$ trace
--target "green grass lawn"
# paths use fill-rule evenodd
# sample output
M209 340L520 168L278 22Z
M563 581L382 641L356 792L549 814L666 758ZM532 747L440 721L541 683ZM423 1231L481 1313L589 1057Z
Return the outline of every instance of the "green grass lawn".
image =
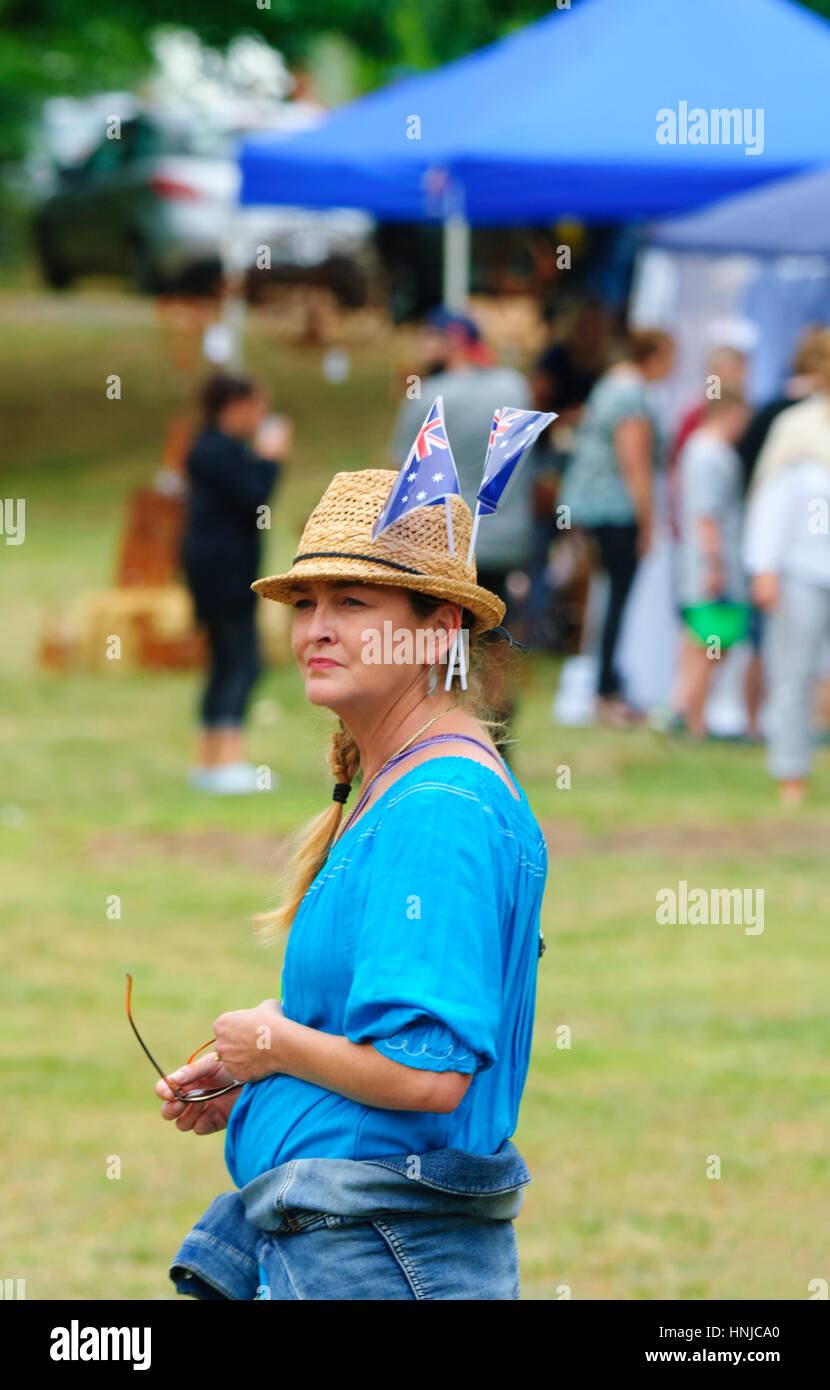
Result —
M26 1278L28 1298L175 1298L165 1270L181 1239L217 1192L230 1186L219 1136L195 1138L160 1122L151 1071L128 1029L123 1010L124 971L135 974L135 1011L152 1047L170 1068L209 1036L214 1016L278 993L281 950L256 944L249 917L270 902L284 836L328 801L327 712L308 707L291 668L270 669L258 687L250 725L250 757L279 774L278 791L251 798L204 799L185 785L200 678L196 673L99 675L38 673L33 659L44 611L111 582L127 493L155 472L165 419L182 394L166 366L150 306L110 292L61 301L32 294L0 297L0 403L13 442L2 495L27 498L27 539L20 547L1 547L4 640L0 649L0 886L3 908L0 1031L5 1059L0 1278ZM805 1299L810 1279L830 1277L824 1213L828 1181L827 846L830 841L830 757L820 754L810 807L786 818L776 811L760 751L735 745L691 747L646 731L558 730L548 715L558 669L552 658L523 658L523 693L514 766L548 839L550 858L534 1052L516 1140L534 1175L518 1225L525 1298L638 1299ZM297 454L269 541L274 568L289 560L293 528L337 468L384 466L401 344L385 341L356 350L347 386L324 383L318 352L287 346L257 322L250 334L250 366L272 383L275 406L297 419ZM692 886L764 889L764 932L751 936L736 926L661 926L655 918L656 893L684 879ZM123 399L108 403L102 384L111 371L123 374ZM571 767L571 790L556 790L556 768ZM121 900L120 919L107 915L114 894ZM720 1160L720 1179L706 1177L714 1155Z

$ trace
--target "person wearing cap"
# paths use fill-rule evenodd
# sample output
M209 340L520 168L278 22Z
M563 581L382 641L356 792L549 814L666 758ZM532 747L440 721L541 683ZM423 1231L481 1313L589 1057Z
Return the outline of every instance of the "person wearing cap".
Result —
M423 400L443 396L446 427L451 438L462 496L472 508L481 482L481 462L484 457L495 410L507 404L522 409L531 408L530 388L524 377L513 368L500 365L483 340L474 319L440 306L426 316L421 351L428 370L418 398L405 400L400 409L391 441L391 457L395 467L401 464L423 418ZM518 469L497 511L480 530L476 544L479 581L503 599L510 624L515 620L516 610L507 583L511 571L529 571L534 540L533 479L530 469ZM508 733L516 712L516 695L511 677L509 653L497 649L492 655L487 674L489 700ZM507 744L500 741L499 750L507 760L510 756Z
M336 716L328 757L334 783L331 804L305 829L287 870L282 904L256 917L263 931L289 928L280 999L223 1014L215 1022L216 1053L174 1073L180 1085L245 1083L216 1102L184 1105L161 1080L162 1116L200 1135L226 1127L225 1157L237 1191L218 1196L177 1253L170 1272L178 1291L205 1298L514 1299L520 1295L514 1221L529 1174L512 1141L529 1064L541 939L539 920L547 870L546 844L524 792L495 749L489 732L498 730L481 703L481 636L500 625L505 604L477 581L475 562L465 563L473 524L469 507L457 493L450 498L455 551L450 554L444 507L422 506L398 518L373 540L371 534L398 475L389 469L337 473L309 518L290 570L254 582L255 593L293 607L292 646L308 701ZM457 629L469 635L467 688L445 690L446 653ZM344 824L344 806L359 775L361 795ZM394 654L382 648L385 634L394 634Z

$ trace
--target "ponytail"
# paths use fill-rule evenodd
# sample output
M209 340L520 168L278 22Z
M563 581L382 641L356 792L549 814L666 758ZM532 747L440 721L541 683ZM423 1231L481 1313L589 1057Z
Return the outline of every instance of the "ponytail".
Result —
M340 827L343 815L343 801L336 800L304 826L295 836L287 867L284 900L280 907L270 912L255 914L253 919L263 940L270 940L279 930L288 930L308 888L323 866ZM341 720L337 722L327 760L337 782L351 785L359 768L360 756L357 744Z

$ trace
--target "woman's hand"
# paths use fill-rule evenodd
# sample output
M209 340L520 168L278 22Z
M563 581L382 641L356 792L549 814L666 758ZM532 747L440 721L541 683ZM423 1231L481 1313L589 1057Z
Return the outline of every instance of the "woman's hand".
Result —
M239 1089L211 1101L188 1105L175 1099L173 1092L165 1082L160 1079L155 1084L156 1093L166 1102L161 1109L162 1118L176 1121L177 1128L184 1132L192 1130L198 1134L209 1134L225 1128L232 1109L240 1093ZM237 1079L214 1053L201 1058L170 1075L179 1090L214 1090L230 1084Z
M255 1008L225 1013L216 1020L213 1026L217 1052L235 1079L246 1082L259 1080L279 1069L278 1050L279 1035L284 1016L279 1001L273 999L264 1001Z
M294 426L291 420L283 416L271 416L264 421L257 432L254 442L254 447L259 457L279 462L283 462L291 450Z

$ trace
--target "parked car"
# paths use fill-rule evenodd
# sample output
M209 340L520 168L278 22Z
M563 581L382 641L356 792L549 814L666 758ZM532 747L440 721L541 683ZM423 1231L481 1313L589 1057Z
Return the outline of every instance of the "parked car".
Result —
M55 289L67 288L78 275L101 273L126 274L147 294L186 288L196 292L214 285L224 266L231 242L242 243L252 266L259 246L270 246L272 271L287 270L289 279L309 277L318 283L330 281L334 293L355 302L355 285L366 285L365 261L374 223L362 213L335 209L321 214L285 207L240 209L236 207L240 175L235 156L235 136L201 121L144 111L122 122L119 138L104 138L83 163L59 170L60 186L37 211L33 230L43 278Z

